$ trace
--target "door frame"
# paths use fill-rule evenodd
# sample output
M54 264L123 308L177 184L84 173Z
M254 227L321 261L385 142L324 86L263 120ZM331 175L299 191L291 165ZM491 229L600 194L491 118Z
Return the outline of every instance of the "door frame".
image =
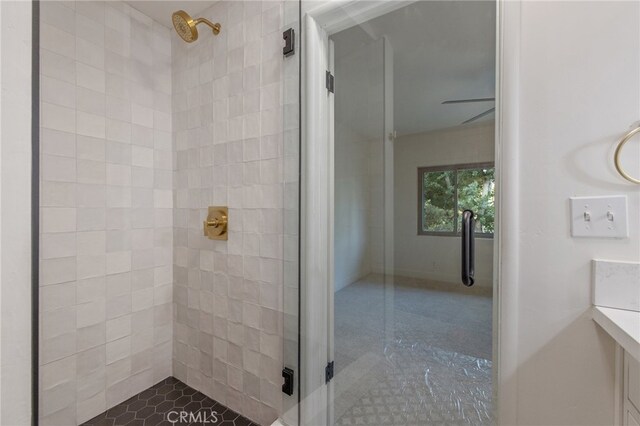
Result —
M327 39L329 35L405 6L414 1L361 2L357 0L301 3L302 10L301 123L300 278L300 381L302 400L299 404L299 424L327 424L331 415L327 409L332 391L331 386L324 383L324 368L330 355L329 328L332 322L329 300L333 291L331 273L333 269L333 191L333 139L331 135L332 102L325 87L325 70L330 69ZM493 326L493 371L494 413L497 424L517 424L517 382L518 238L519 220L518 215L519 151L518 147L519 95L519 24L521 0L496 0L496 118L495 123L496 217L494 241Z

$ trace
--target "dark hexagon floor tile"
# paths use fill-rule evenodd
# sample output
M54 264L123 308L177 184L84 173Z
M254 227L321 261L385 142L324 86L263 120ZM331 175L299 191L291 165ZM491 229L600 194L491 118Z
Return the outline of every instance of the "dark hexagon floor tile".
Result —
M134 412L146 407L147 403L145 400L137 400L128 405L128 409L126 409L130 412Z
M252 422L249 420L241 416L240 416L234 421L235 425L236 426L250 426Z
M174 385L165 383L157 389L157 393L160 395L163 395L168 393L172 391L173 390L173 386Z
M182 396L174 401L174 406L177 407L181 408L186 406L191 400L188 396Z
M182 390L176 390L174 389L165 395L165 399L168 400L176 400L181 397L183 396L183 394Z
M196 401L190 401L184 408L184 410L190 412L196 412L202 409L202 405L200 402Z
M114 420L113 418L106 418L99 416L93 419L92 419L85 423L85 425L90 426L113 426L115 425Z
M215 411L216 411L223 408L217 402L205 396L206 397L202 400L198 402L200 402L203 409L211 409Z
M156 406L160 404L165 401L165 399L164 395L156 395L147 400L147 405L150 406Z
M190 396L191 396L197 393L197 391L195 389L191 388L185 388L183 391L183 395Z
M155 407L151 406L147 406L139 410L135 413L135 418L143 420L151 416L151 415L155 413Z
M114 425L121 426L121 425L125 425L129 422L134 419L136 413L132 412L127 412L115 418Z
M128 399L120 404L121 405L127 406L137 401L138 399L138 395L136 395Z
M169 400L161 403L156 406L156 412L159 413L163 413L169 411L174 408L174 404L173 401Z
M156 395L156 389L152 387L152 388L146 390L142 392L138 395L138 398L142 400L147 400Z
M174 383L174 389L179 390L181 390L189 388L187 385L177 380Z
M232 421L238 418L239 414L232 410L228 409L227 410L221 413L220 413L223 420L228 421L226 420Z
M166 416L171 411L187 411L195 414L202 411L208 412L215 411L219 421L211 426L259 426L232 410L172 377L169 377L146 390L86 422L82 426L187 426L187 423L180 422L176 423L169 422ZM191 426L204 426L199 423L192 423ZM208 422L205 426L209 426Z
M147 426L156 426L160 424L164 421L166 421L165 416L164 414L156 413L149 417L144 420L144 425ZM167 423L169 423L168 420Z
M106 411L105 416L108 418L114 418L126 412L127 410L127 406L122 404L120 404Z
M201 401L207 398L206 395L205 395L200 392L195 392L191 397L192 400L195 401Z

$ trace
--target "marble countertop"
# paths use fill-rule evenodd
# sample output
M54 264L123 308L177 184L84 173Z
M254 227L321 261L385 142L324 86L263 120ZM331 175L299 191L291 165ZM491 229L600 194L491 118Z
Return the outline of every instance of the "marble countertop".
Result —
M606 332L612 336L615 341L623 347L625 351L635 358L636 360L640 361L640 312L599 306L593 306L592 310L594 321L602 327Z

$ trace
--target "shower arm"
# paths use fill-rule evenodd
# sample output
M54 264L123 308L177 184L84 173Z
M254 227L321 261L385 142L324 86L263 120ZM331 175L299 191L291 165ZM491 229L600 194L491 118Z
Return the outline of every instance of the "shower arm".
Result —
M198 18L193 21L196 25L202 23L206 24L208 26L212 29L213 34L215 35L219 34L221 27L222 26L218 23L215 24L205 18Z

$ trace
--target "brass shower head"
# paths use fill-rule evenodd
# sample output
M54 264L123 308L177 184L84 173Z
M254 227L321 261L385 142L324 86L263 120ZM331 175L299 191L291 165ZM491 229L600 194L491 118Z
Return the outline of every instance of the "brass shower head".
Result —
M211 23L208 19L202 18L192 19L190 15L182 10L173 13L172 20L174 27L179 36L186 42L191 43L198 39L198 32L196 26L202 22L211 28L214 35L219 34L221 27L219 23Z

